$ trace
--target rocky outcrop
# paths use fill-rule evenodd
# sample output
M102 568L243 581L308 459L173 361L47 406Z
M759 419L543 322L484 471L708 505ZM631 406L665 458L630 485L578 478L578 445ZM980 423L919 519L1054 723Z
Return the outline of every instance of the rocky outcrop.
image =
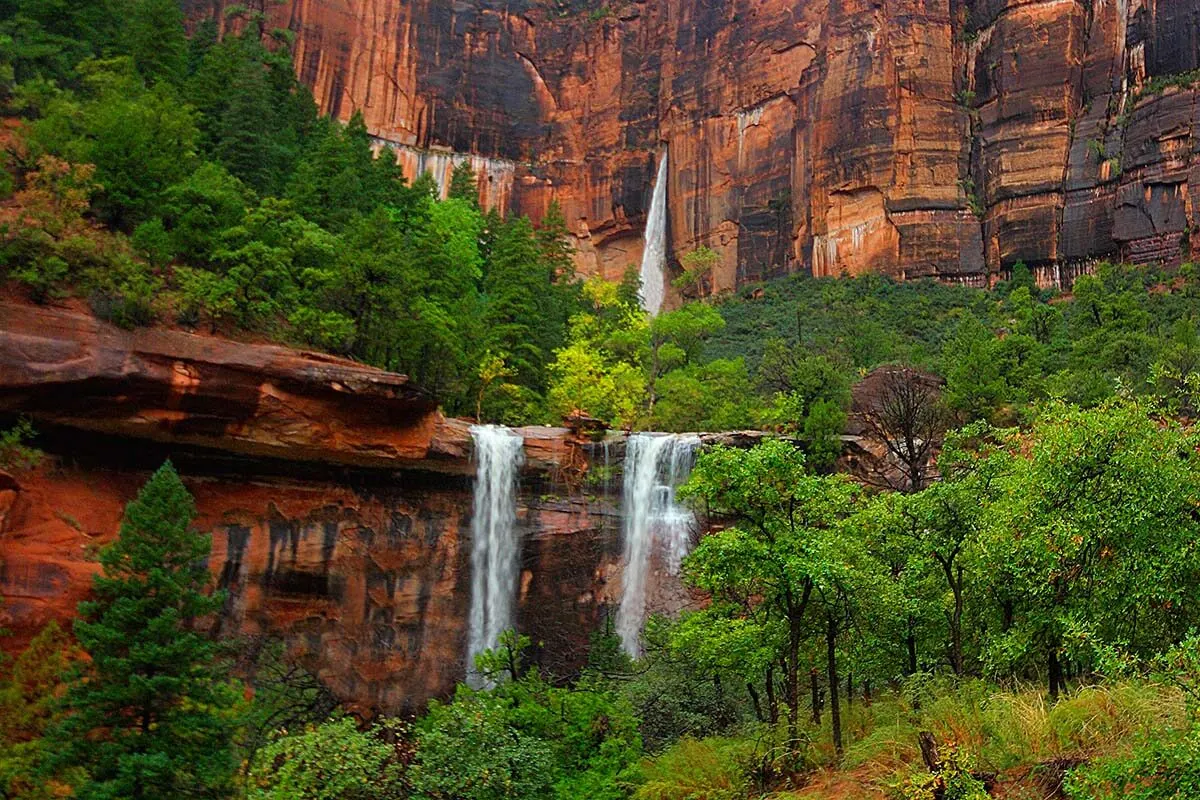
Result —
M470 583L472 453L468 422L444 419L426 396L400 376L325 356L165 330L121 331L81 313L0 303L0 414L31 416L47 456L36 469L0 477L0 626L13 631L3 646L20 649L48 620L68 620L89 589L99 549L115 537L124 505L165 457L173 460L198 502L198 528L213 532L211 571L229 599L219 623L224 636L278 636L341 697L361 709L403 710L449 692L464 675ZM544 646L537 658L559 674L579 666L586 654L588 638L615 600L620 583L620 530L615 499L600 486L584 488L583 452L566 428L522 428L527 460L517 516L523 548L517 625Z
M1062 280L1099 258L1176 261L1190 253L1190 234L1200 220L1200 118L1194 72L1200 65L1200 7L1192 0L1129 2L1107 0L893 0L887 3L774 0L461 0L292 0L270 11L274 23L295 33L295 67L324 110L344 119L361 110L370 129L412 172L427 168L444 177L454 159L473 158L485 202L538 217L552 198L560 202L577 235L580 267L614 277L641 257L641 234L657 160L669 150L670 239L676 256L704 243L722 256L710 281L717 290L799 269L822 275L870 271L981 283L1024 260L1044 281ZM216 13L222 0L188 0L193 17Z

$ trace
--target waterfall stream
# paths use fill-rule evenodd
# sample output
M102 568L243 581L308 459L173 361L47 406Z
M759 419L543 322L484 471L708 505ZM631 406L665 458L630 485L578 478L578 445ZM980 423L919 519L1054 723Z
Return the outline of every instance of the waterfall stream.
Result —
M667 186L668 180L667 153L664 149L660 159L645 231L643 256L640 271L643 307L652 316L657 314L663 305L666 286L667 224Z
M470 612L467 671L469 683L478 686L484 683L474 672L475 656L486 650L495 647L502 632L514 627L513 605L517 587L520 545L516 530L516 502L519 473L524 459L523 438L502 426L478 425L471 428L476 461L472 530L472 592Z
M690 511L676 501L675 490L690 474L699 440L696 436L649 434L635 434L628 439L624 468L624 481L622 503L624 546L624 566L622 592L616 619L616 630L625 652L635 657L640 654L640 638L645 615L647 581L655 545L660 548L668 573L677 576L682 561L690 549L695 519Z

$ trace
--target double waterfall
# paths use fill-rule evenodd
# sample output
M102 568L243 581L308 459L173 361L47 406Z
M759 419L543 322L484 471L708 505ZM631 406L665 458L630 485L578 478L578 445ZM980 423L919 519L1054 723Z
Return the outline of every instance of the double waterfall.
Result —
M700 440L697 436L636 434L627 439L622 500L623 578L615 626L623 648L631 657L640 655L640 636L646 613L648 580L655 555L668 573L676 576L691 546L695 521L690 511L676 501L676 490L689 476ZM514 610L519 579L521 544L517 529L517 494L520 471L524 462L523 439L518 433L499 426L479 425L471 428L476 462L472 527L472 593L469 620L467 675L470 685L482 686L487 681L474 671L475 656L497 645L501 632L516 627Z

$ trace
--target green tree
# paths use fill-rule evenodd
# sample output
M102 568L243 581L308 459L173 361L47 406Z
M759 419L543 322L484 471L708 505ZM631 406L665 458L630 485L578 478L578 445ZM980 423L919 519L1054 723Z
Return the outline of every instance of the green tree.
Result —
M238 686L228 678L219 646L199 628L199 620L220 610L223 597L205 592L211 582L206 564L211 538L193 531L194 502L169 461L161 467L126 508L118 539L100 553L102 573L94 579L94 599L81 603L74 635L90 658L70 683L63 704L63 718L49 731L50 770L82 769L86 776L75 786L77 798L223 797L236 767L231 743L240 697Z
M40 800L60 795L62 787L37 778L37 769L45 756L46 744L42 737L53 719L63 678L76 656L68 636L57 623L52 621L44 627L17 659L6 676L0 682L0 796L14 800Z
M464 160L455 166L452 172L447 197L467 203L478 209L479 190L475 173L469 160Z
M807 472L804 454L786 442L768 441L746 452L720 447L702 453L681 495L702 502L709 512L732 521L734 525L704 537L685 563L685 581L713 597L713 607L702 612L704 624L723 632L712 638L712 646L728 651L732 635L756 652L766 644L774 648L769 661L783 665L789 740L795 746L799 730L800 678L815 599L828 592L828 602L834 602L835 576L842 567L839 526L854 507L856 490L844 476L818 476Z
M416 754L410 775L415 797L424 800L533 800L537 798L616 800L628 796L621 779L641 754L641 742L629 704L601 680L585 674L575 686L555 686L534 669L523 669L529 639L510 632L502 635L499 649L478 656L478 671L497 680L494 689L474 690L460 684L452 702L431 704L429 712L416 726Z
M407 797L397 748L387 741L401 732L399 723L383 721L362 732L351 717L342 717L317 725L311 725L299 732L281 735L259 752L250 771L247 796L251 800L400 800Z
M33 151L62 155L72 162L95 164L95 179L101 188L92 203L101 220L126 232L156 214L165 190L188 175L196 165L197 133L195 113L164 84L145 90L127 58L89 64L86 75L95 97L80 103L65 96L54 103L43 118L32 125L29 137Z
M184 28L184 16L179 3L174 0L133 0L129 4L121 24L121 48L131 57L138 73L150 83L161 81L174 85L180 85L186 75L188 46Z
M650 321L650 356L648 386L648 412L653 413L656 400L656 383L661 376L672 369L694 363L699 356L704 340L724 329L725 321L715 309L704 304L689 303L676 310L659 315Z
M1196 544L1200 536L1195 510L1200 500L1200 465L1195 434L1135 403L1114 401L1090 411L1053 403L1041 413L1028 435L1011 437L1009 469L997 483L998 499L990 509L987 529L981 540L987 570L1013 590L1012 620L990 637L988 654L993 670L1007 672L1040 661L1051 697L1064 688L1064 659L1090 666L1106 646L1145 658L1181 638L1197 619L1193 595L1200 582L1200 566Z
M541 315L542 294L548 290L551 282L540 255L530 222L526 217L503 223L498 231L483 280L485 303L483 322L488 335L488 344L492 349L510 354L509 365L515 370L516 383L536 390L544 387L546 363L550 352L541 345L546 338Z

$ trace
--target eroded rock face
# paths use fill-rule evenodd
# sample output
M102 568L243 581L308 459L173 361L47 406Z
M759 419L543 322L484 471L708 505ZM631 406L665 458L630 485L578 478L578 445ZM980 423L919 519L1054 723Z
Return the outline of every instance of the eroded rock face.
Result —
M669 150L670 243L676 256L704 243L722 256L710 281L717 290L797 269L822 275L873 270L903 277L929 276L978 284L1024 260L1045 282L1069 276L1100 257L1176 261L1190 252L1189 232L1200 220L1193 200L1200 189L1200 118L1195 84L1158 91L1166 79L1200 67L1200 7L1192 0L1134 2L1063 0L898 0L884 4L854 0L628 0L603 4L586 0L293 0L271 11L275 23L294 32L296 70L326 111L345 119L357 110L411 173L424 168L445 176L449 159L473 157L485 203L537 217L557 198L578 237L580 268L613 278L641 257L641 236L657 159ZM222 0L189 0L193 17L214 13Z
M343 699L364 710L411 710L449 692L465 672L470 569L473 460L469 422L442 418L428 398L399 376L346 361L280 348L164 330L127 332L67 310L2 303L0 318L0 429L14 413L31 416L48 457L33 471L0 475L0 624L13 632L3 646L19 650L51 619L68 622L99 568L97 552L117 535L123 508L162 460L171 457L198 502L198 528L213 532L211 571L229 600L219 623L224 636L278 636ZM587 464L581 445L565 427L518 429L526 444L518 514L522 552L518 626L544 647L536 658L560 675L584 662L590 634L620 598L619 497L582 483Z
M212 532L211 571L228 598L220 623L222 636L277 636L342 699L360 710L413 711L433 697L446 696L464 675L470 590L471 495L469 479L405 472L388 484L372 473L255 476L171 449L161 451L144 450L139 461L170 452L199 504L198 528ZM82 457L53 457L35 472L6 477L0 496L0 617L15 636L5 640L5 649L18 650L50 620L68 623L89 590L99 548L114 538L123 508L149 475L138 463L114 469L100 448ZM522 494L517 519L524 544L517 626L546 647L536 654L543 666L561 674L582 665L590 633L598 626L620 587L620 526L607 502L542 496L547 487L530 485Z

